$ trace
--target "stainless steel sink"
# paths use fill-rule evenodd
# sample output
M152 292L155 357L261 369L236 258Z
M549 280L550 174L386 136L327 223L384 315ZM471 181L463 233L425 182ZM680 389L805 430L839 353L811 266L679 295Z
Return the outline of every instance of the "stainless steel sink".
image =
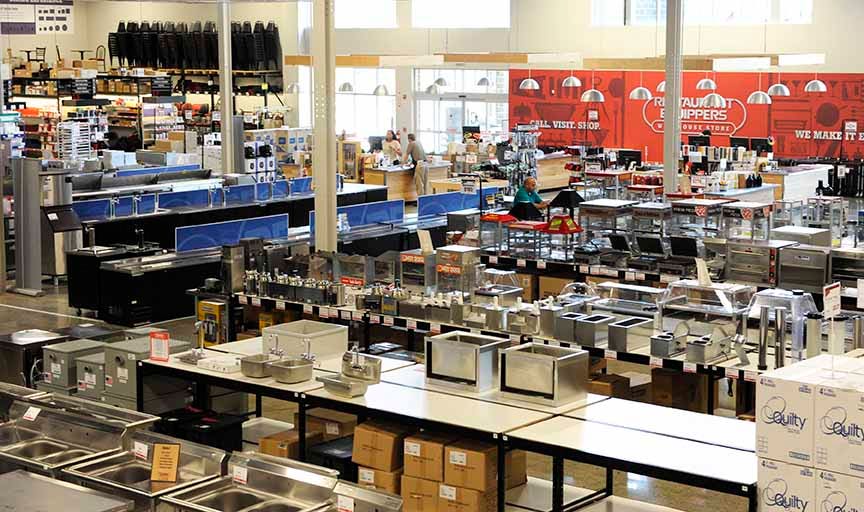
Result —
M38 460L42 458L62 452L71 448L67 445L57 443L49 440L37 439L38 440L27 441L9 449L5 453L25 458Z
M250 512L297 512L303 509L297 506L277 501L278 502L267 502L260 505L250 510Z
M24 428L18 425L8 425L0 427L0 448L39 437L41 433L28 429Z
M274 379L278 382L291 384L304 382L313 378L314 363L310 360L299 358L285 358L277 361L266 363Z
M100 477L118 483L130 485L150 479L151 473L151 468L145 465L133 463L110 469L103 473L99 474Z
M211 496L196 502L199 505L211 509L227 512L236 512L254 506L266 500L260 495L249 492L236 489L229 489L229 490L215 493Z
M589 356L587 351L579 349L533 343L526 343L518 346L502 350L500 354L500 390L506 395L516 399L541 403L556 406L587 398Z

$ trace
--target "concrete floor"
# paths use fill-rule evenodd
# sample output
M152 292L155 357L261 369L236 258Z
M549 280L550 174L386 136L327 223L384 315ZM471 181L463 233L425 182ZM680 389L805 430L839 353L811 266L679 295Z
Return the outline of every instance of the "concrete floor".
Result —
M747 503L745 499L721 494L701 489L648 478L633 473L615 472L614 495L626 497L687 511L699 511L727 512L747 510ZM29 297L10 293L0 294L0 334L18 330L36 328L49 330L73 325L100 322L91 318L76 316L76 311L68 306L65 287L50 287L46 281L44 297ZM566 484L585 488L598 489L603 486L605 477L602 469L581 464L567 463L565 467ZM264 400L264 416L287 421L293 421L293 414L296 408L293 404L275 400ZM174 338L193 340L193 319L190 317L157 324L169 330ZM529 475L551 479L551 462L548 457L529 455ZM610 372L627 371L647 371L636 366L618 368L613 366L616 362L610 360Z

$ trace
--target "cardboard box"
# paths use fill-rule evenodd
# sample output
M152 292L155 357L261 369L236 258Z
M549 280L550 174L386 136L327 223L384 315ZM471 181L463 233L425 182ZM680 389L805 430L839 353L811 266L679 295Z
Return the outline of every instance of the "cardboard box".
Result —
M439 484L438 503L438 512L494 512L497 508L497 494L495 490L479 491L475 489L468 489L446 484Z
M630 399L636 401L647 403L651 403L651 374L635 372L621 372L621 376L629 379L630 387Z
M491 444L467 440L454 443L445 447L444 472L444 481L447 485L482 491L495 488L497 481L497 446Z
M523 301L531 302L537 299L536 293L538 277L533 275L517 273L516 276L519 286L523 288L523 291L522 295Z
M589 393L618 398L626 399L630 399L630 382L629 378L613 374L603 374L589 381Z
M440 482L444 480L444 451L447 444L454 440L450 437L425 433L407 437L404 442L404 473L409 476Z
M707 406L707 400L709 389L707 376L690 373L683 373L679 371L660 368L653 368L651 374L651 390L652 400L654 404L697 412L706 412Z
M816 471L816 482L815 507L808 507L808 510L827 511L858 510L864 502L864 480L852 476L826 471Z
M814 408L815 387L820 381L818 375L822 370L793 365L760 375L757 380L756 399L756 452L758 456L792 464L813 465L815 427Z
M357 416L323 408L315 408L307 411L306 416L306 428L310 431L317 431L322 433L324 441L328 441L349 436L353 434L357 423ZM299 415L295 412L294 419L295 424L299 424ZM398 467L402 467L399 463Z
M506 453L505 464L506 469L505 484L505 488L508 490L527 483L527 453L520 450L512 450Z
M540 299L551 296L555 296L559 295L564 287L574 281L572 279L560 278L545 276L540 275L538 279L538 291Z
M180 142L179 147L182 148L185 142L185 151L189 152L194 151L198 148L197 137L197 133L193 131L172 131L168 133L168 141Z
M761 512L784 512L795 511L802 512L820 510L813 505L816 498L816 481L814 469L761 458L758 463L757 492L759 502L758 507Z
M371 468L360 467L358 470L358 484L375 490L380 490L399 495L401 487L402 469L390 472L378 470Z
M856 374L835 372L815 387L814 402L814 441L815 467L821 469L864 478L864 376Z
M270 312L259 312L259 329L261 329L282 323L282 311L274 311Z
M263 437L259 441L259 449L260 453L279 457L296 459L299 458L299 432L296 430L289 430ZM322 442L322 434L319 432L314 432L306 431L306 444L307 448L315 444Z
M404 438L411 433L402 426L381 422L367 422L356 427L354 431L354 439L352 460L358 465L386 471L392 471L402 466L403 454L403 444Z
M401 479L401 495L403 498L403 512L437 512L438 508L438 503L439 483L432 481L422 479L403 475Z

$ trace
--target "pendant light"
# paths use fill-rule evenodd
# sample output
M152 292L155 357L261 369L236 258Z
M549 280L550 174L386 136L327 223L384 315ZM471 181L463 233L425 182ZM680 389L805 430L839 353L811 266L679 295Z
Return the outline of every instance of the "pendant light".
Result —
M787 97L791 95L789 88L778 80L778 82L770 86L767 91L767 94L772 97Z
M531 70L529 67L528 72L528 78L522 80L519 86L519 90L539 90L540 88L539 83L531 77Z
M426 95L427 94L434 95L441 95L441 90L440 88L437 84L433 83L432 84L428 86L425 90Z
M759 73L759 85L757 90L750 94L747 100L747 104L758 105L770 105L772 102L772 100L768 93L761 90L761 73Z
M814 80L812 80L805 85L805 92L810 93L823 93L827 92L827 88L826 84L822 81L818 79L818 73L814 73Z
M714 92L707 95L702 99L702 107L722 108L726 108L726 101L724 97L718 93Z
M385 84L378 84L373 91L373 95L378 96L385 96L389 95L389 92Z
M295 82L291 82L286 88L286 93L289 94L297 94L300 92L300 88L299 83Z
M594 88L594 73L592 69L591 89L586 90L581 97L581 102L586 103L601 103L605 102L605 98L604 94L600 91Z
M630 92L629 97L630 100L646 101L652 99L652 94L650 90L643 86L643 74L644 73L640 72L640 82L639 86L635 88Z
M343 93L353 93L354 89L353 90L353 85L349 82L345 82L340 85L338 92Z
M478 80L477 85L477 86L482 87L489 87L491 84L490 80L487 77L483 76Z
M666 86L666 81L664 80L660 82L656 88L656 92L665 94Z
M706 77L702 79L697 83L696 88L698 90L707 90L716 91L717 87L716 82L712 79L708 77L706 72Z
M562 88L578 88L582 86L582 81L577 77L576 77L573 69L571 69L570 75L563 80L562 84Z
M442 76L437 79L436 79L434 83L439 86L442 87L446 87L449 85L445 78Z

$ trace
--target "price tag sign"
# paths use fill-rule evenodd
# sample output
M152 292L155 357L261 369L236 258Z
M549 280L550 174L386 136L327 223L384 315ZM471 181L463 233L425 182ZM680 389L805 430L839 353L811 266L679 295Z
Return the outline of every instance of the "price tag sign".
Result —
M590 272L590 267L587 265L579 265L578 267L578 271L583 274L589 274Z
M646 279L646 275L643 273L634 273L634 280L639 281L643 281Z
M543 270L547 268L547 265L545 260L541 260L537 261L537 267L539 270Z
M613 350L605 350L604 353L604 358L607 359L613 360L617 360L617 352Z
M744 374L744 380L748 382L756 382L757 376L758 375L756 371L745 371Z
M304 304L303 307L303 312L306 314L312 314L313 312L313 306L309 304Z
M602 271L601 267L597 265L590 267L590 274L593 275L601 275Z
M248 472L246 466L234 466L232 473L232 478L234 482L243 485L247 484L248 478Z
M416 320L411 319L407 319L409 320L406 320L406 328L410 330L414 330L417 328L417 324Z
M726 368L725 370L725 374L726 378L733 379L738 379L739 375L739 371L737 369L733 368Z
M489 256L489 263L492 264L498 264L498 257L496 256Z
M516 263L517 267L524 268L527 266L527 261L524 259L517 259Z
M284 311L286 308L286 303L283 301L276 301L275 304L276 309Z
M354 499L348 496L338 495L337 498L337 512L355 512L355 504Z
M150 360L165 362L169 361L170 355L170 350L169 346L170 340L168 332L160 331L162 332L150 332Z
M625 272L625 280L629 281L633 281L636 279L635 274L636 273L630 272Z
M41 411L41 409L37 407L30 407L24 412L23 419L31 422L36 420Z
M351 320L351 311L341 310L339 311L340 317L341 319L346 320Z
M241 304L249 304L249 298L248 296L242 295L238 299Z
M177 482L180 452L180 444L154 444L153 462L151 472L151 481L158 482Z
M252 306L256 307L260 307L261 305L261 301L260 297L253 297L251 300L251 302Z
M139 441L135 441L133 445L133 453L136 458L142 460L146 460L148 456L149 452L149 445L146 444Z
M836 282L823 287L824 318L829 319L833 318L839 314L841 310L841 282Z
M373 324L380 324L381 320L381 317L377 315L374 315L370 316L370 323Z
M510 334L509 337L510 341L518 343L521 342L521 336L516 334Z
M386 326L393 326L394 324L394 318L391 316L384 316L383 319L383 324Z
M440 334L441 332L441 325L436 323L432 323L431 325L430 323L430 332L433 334Z
M685 362L683 366L684 372L687 373L696 373L697 371L697 364L695 363L691 363Z
M678 276L673 275L669 274L661 274L660 277L660 281L664 283L669 283L677 281L679 279Z
M663 366L663 359L659 357L653 357L653 355L650 359L649 363L652 368L662 368Z
M363 313L358 311L354 311L356 312L352 312L352 320L357 321L362 321L363 319Z

